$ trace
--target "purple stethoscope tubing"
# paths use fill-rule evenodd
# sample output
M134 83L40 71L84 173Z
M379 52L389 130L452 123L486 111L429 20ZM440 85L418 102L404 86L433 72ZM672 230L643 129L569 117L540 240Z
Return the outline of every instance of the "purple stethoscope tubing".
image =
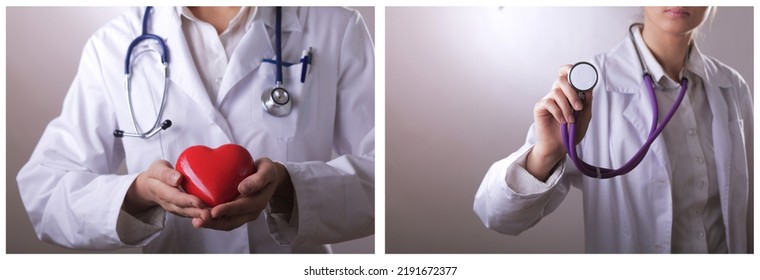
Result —
M561 138L570 158L581 173L587 176L602 179L612 178L617 176L626 174L634 169L643 159L649 150L650 146L661 133L680 105L688 88L688 81L685 77L681 79L681 89L679 94L669 111L665 116L662 122L658 122L659 118L658 106L653 84L653 80L642 60L640 51L633 41L643 72L643 81L647 88L651 102L651 106L653 117L650 131L647 137L646 141L633 157L627 161L624 165L617 169L613 169L594 166L586 162L579 158L575 145L572 144L576 136L576 128L575 123L565 124L561 125ZM579 90L579 95L583 101L584 94ZM578 112L574 112L573 115L577 121ZM629 31L635 24L629 27ZM632 34L630 39L634 40ZM577 63L574 67L582 63Z

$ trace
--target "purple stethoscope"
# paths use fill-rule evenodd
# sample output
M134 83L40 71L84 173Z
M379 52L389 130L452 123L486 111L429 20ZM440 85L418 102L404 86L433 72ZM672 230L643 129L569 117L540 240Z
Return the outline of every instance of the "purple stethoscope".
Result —
M576 145L572 145L576 135L576 130L575 123L569 124L561 125L561 134L564 145L570 158L581 173L587 176L602 179L612 178L617 176L626 174L634 169L643 159L649 150L651 145L660 134L672 117L680 105L684 97L688 87L688 81L685 77L681 79L681 89L679 94L671 108L664 118L662 122L658 123L659 115L657 101L653 85L653 81L648 69L643 61L641 52L637 46L633 36L633 27L641 25L634 23L629 28L629 33L643 71L643 80L647 88L651 102L651 106L653 113L653 117L650 131L645 143L631 159L626 162L623 166L617 169L612 169L594 166L585 162L579 158L576 149ZM589 63L585 62L579 62L572 67L568 74L568 81L572 87L576 90L581 100L585 100L585 92L590 91L596 85L598 78L598 73L595 67ZM573 112L574 116L577 120L577 112Z

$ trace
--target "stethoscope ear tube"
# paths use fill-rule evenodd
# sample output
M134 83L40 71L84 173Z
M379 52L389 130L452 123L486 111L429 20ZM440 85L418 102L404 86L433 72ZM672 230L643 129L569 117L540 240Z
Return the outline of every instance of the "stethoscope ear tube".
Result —
M115 138L134 137L145 139L150 138L162 130L166 130L173 125L171 121L167 119L160 123L164 110L167 98L169 79L168 63L169 65L168 50L164 40L157 35L148 33L147 27L152 6L147 6L145 12L142 24L142 34L133 40L128 47L126 56L124 69L125 75L125 90L127 97L127 104L133 128L135 132L131 133L117 129L112 132ZM137 123L134 110L132 105L131 86L131 64L132 52L137 45L144 40L155 40L159 45L161 50L159 54L162 63L164 78L164 83L162 99L156 120L152 127L149 131L142 133L137 127Z
M160 125L162 126L158 127L155 127L149 131L145 133L141 134L137 133L127 133L122 130L114 130L113 135L117 138L123 138L124 136L135 137L145 139L149 138L156 134L160 131L165 130L172 126L172 124L171 120L167 119Z

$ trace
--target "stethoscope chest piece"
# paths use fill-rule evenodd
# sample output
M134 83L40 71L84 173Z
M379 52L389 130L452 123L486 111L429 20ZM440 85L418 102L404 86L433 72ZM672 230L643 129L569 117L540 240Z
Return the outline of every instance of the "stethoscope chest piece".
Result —
M288 91L279 85L271 89L264 90L261 97L262 103L264 110L274 116L280 117L287 116L291 112L292 108L292 104L291 97Z
M568 81L573 88L577 91L581 99L585 99L585 92L593 89L598 81L598 72L594 66L587 62L581 62L574 64L568 73Z

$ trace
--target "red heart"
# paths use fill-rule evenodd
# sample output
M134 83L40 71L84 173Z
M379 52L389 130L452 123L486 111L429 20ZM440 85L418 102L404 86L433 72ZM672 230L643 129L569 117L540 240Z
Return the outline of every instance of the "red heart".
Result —
M237 187L242 180L256 172L256 167L252 157L248 151L240 145L232 144L226 144L214 149L204 146L192 146L183 151L177 160L176 169L184 176L183 187L186 192L201 199L207 206L211 207L231 201L239 195Z

